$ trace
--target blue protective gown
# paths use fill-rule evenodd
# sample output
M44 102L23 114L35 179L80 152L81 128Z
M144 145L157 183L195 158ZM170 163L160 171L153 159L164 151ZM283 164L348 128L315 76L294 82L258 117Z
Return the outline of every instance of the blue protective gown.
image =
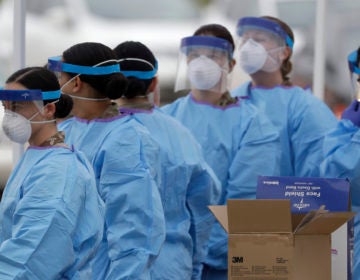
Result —
M353 279L360 279L360 131L358 127L354 126L350 120L342 120L338 125L338 127L328 134L324 141L325 159L321 164L317 175L321 177L338 178L348 178L350 181L351 195L352 211L356 212L357 214L354 220L354 245L353 268Z
M150 132L152 137L161 147L159 155L161 159L162 166L160 190L166 219L166 240L158 257L152 267L152 279L201 279L202 264L205 258L208 241L214 218L207 206L217 204L220 197L220 183L211 169L205 162L203 158L201 148L189 131L177 121L156 108L149 110L122 108L122 112L131 113L131 117L143 124Z
M83 155L64 147L53 146L44 148L29 147L18 163L10 176L4 192L0 206L0 279L91 279L91 262L103 235L103 225L104 205L97 192L93 171L91 166Z
M97 255L94 270L94 279L150 279L150 264L158 254L165 238L165 226L164 215L157 183L154 178L156 177L155 172L160 168L158 156L158 146L151 138L148 132L143 126L127 117L120 115L112 118L96 119L89 121L73 117L59 124L68 136L67 142L82 150L92 164L94 169L98 190L105 204L105 224L104 237L99 251Z
M202 147L205 159L212 168L222 183L222 192L220 204L226 204L227 198L255 199L256 195L257 177L261 175L279 175L279 136L267 118L260 116L255 107L245 100L238 100L236 104L225 107L217 107L195 101L190 93L187 97L180 98L171 104L161 107L164 111L177 119L191 131ZM216 221L212 230L209 245L209 251L205 263L213 268L227 270L227 234Z
M279 132L282 152L281 155L281 176L290 176L307 177L311 176L324 157L322 147L325 135L331 130L336 127L338 121L335 116L326 105L317 98L311 94L311 90L304 90L298 86L288 87L279 86L271 88L254 87L250 88L250 81L242 85L231 92L231 96L239 96L249 98L250 102L267 115Z

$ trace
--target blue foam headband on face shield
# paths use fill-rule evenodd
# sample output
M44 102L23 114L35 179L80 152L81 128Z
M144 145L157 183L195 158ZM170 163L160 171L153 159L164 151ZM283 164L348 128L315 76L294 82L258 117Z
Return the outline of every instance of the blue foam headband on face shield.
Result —
M352 73L355 73L360 75L360 69L357 64L358 60L358 50L354 51L348 55L348 62L349 68Z
M226 40L221 38L209 36L189 36L191 37L186 37L181 40L181 50L186 53L188 48L195 47L209 47L221 50L229 54L229 57L232 57L233 53L233 48L231 44Z
M15 90L10 90L0 89L0 100L15 101L25 101L44 100L48 100L59 99L61 95L61 91L60 90L52 91L42 91L37 89Z
M78 74L91 75L105 75L114 73L118 73L120 72L120 68L119 64L115 64L104 66L83 66L66 63L62 61L61 60L61 56L57 56L55 57L50 57L48 60L48 69L55 72L65 72Z
M256 29L270 32L283 38L288 46L292 49L294 44L293 40L290 37L280 25L275 22L272 21L267 19L255 17L244 17L239 20L237 26L237 35L242 36L245 31L251 29Z
M158 70L158 65L156 60L155 66L153 66L153 70L148 71L144 71L126 70L121 70L120 72L126 77L135 77L139 79L151 79L155 77ZM126 62L126 59L125 60Z

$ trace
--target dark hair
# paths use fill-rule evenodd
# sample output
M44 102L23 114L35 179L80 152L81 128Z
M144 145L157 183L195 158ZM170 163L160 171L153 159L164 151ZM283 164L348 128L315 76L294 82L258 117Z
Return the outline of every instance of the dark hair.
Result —
M28 67L19 70L12 74L6 81L6 83L18 83L22 85L28 89L39 89L43 91L53 91L60 90L60 86L57 78L54 73L48 70L43 67ZM61 95L59 99L55 104L56 108L56 111L54 115L55 118L64 118L69 115L72 109L73 104L72 100L69 96ZM52 102L56 101L57 99L51 100L44 100L43 103L45 105Z
M100 43L90 42L85 42L74 45L63 52L62 57L64 62L77 65L86 66L93 66L108 60L116 60L117 58L115 53L108 47ZM111 73L113 74L101 75L88 75L82 74L79 76L81 80L87 83L97 91L102 97L105 93L105 96L111 99L118 99L123 95L127 87L127 79L120 73ZM117 62L110 62L102 64L102 66L115 64ZM72 77L77 75L73 73L69 73Z
M281 66L281 72L283 80L283 84L287 86L291 86L292 84L288 75L292 70L292 64L290 60L292 52L291 52L289 56L283 62ZM295 42L294 34L291 28L284 22L277 18L269 16L262 16L261 18L267 19L280 25L282 29L283 29L292 40L295 44Z
M359 68L360 64L360 46L357 51L357 55L356 64Z
M117 55L118 59L127 58L139 58L144 60L150 63L155 67L156 59L154 55L148 47L143 44L139 42L133 41L127 41L118 45L114 50ZM124 96L129 99L137 96L141 96L146 95L148 88L152 82L153 78L149 79L140 79L136 77L130 77L127 77L129 82L127 90ZM131 60L126 61L120 61L120 69L126 71L150 71L154 69L146 63L139 61Z
M223 39L227 41L231 44L233 52L235 48L235 44L233 38L231 34L227 28L219 24L208 24L200 27L195 31L193 35L196 36L204 35L207 36L212 36Z

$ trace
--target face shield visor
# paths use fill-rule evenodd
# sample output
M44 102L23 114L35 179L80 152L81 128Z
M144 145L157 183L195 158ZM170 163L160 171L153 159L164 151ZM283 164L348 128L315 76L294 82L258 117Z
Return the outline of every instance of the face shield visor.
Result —
M231 44L227 41L216 37L206 36L191 36L182 39L178 62L177 78L175 84L175 92L186 90L196 90L219 93L223 93L227 90L230 65L232 58L233 52Z
M284 58L283 53L286 46L293 48L293 42L289 35L286 33L280 25L267 19L252 17L246 17L240 19L237 25L237 34L239 38L237 44L239 47L239 64L247 74L252 74L258 71L273 72L279 70L282 64Z
M357 51L354 51L348 55L348 64L350 72L352 88L353 90L353 97L359 100L360 100L360 72L359 63L360 59L359 56L360 50L355 50Z
M38 124L44 123L55 122L55 119L38 121L32 120L43 111L44 105L43 100L58 100L61 94L60 90L52 91L30 90L27 89L23 90L12 90L0 89L0 99L2 106L0 111L2 115L1 116L0 141L6 141L7 139L20 144L25 144L29 139L31 135L31 124L40 123Z
M107 75L115 73L120 73L120 67L117 59L112 59L104 61L92 66L85 66L66 63L61 60L61 56L49 57L47 67L49 70L54 72L58 79L60 80L62 72L77 74L61 86L61 91L68 84L77 77L81 75ZM67 94L75 99L87 100L96 101L100 101L109 100L106 98L95 98L83 97ZM110 65L105 65L103 64L115 63ZM64 95L68 93L63 92Z

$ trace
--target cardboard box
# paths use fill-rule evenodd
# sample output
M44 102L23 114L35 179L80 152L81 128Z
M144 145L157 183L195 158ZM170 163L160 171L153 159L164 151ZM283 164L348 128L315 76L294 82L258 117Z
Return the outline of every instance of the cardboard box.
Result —
M228 200L227 205L215 206L208 206L220 223L228 233L228 279L233 280L331 280L331 233L352 218L356 214L351 212L329 212L322 209L303 214L292 214L290 200L284 199L259 199L255 200Z
M333 212L346 212L351 209L350 192L350 183L348 179L332 178L309 178L297 177L275 176L258 176L257 199L289 199L291 203L291 213L306 213L312 210L318 209L324 204L326 209ZM332 250L332 280L352 280L352 265L353 243L354 238L353 231L353 219L348 222L331 234Z

